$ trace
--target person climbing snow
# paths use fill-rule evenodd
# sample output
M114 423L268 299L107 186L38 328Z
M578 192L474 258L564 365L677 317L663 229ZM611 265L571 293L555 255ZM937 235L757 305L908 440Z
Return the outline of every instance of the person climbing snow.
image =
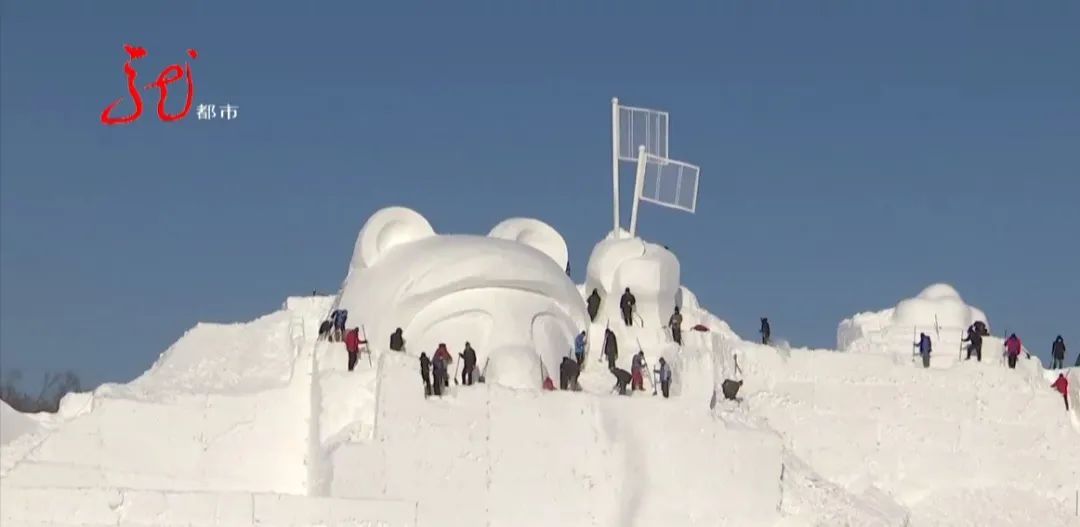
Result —
M587 340L586 331L582 331L575 337L575 347L574 352L576 361L580 370L583 365Z
M645 359L643 351L640 351L633 357L631 370L632 382L632 390L637 391L644 391L643 382L643 376L646 369Z
M390 336L390 349L394 351L403 352L405 348L405 344L403 336L403 332L402 328L398 327Z
M605 330L605 339L603 349L603 354L607 360L609 370L614 369L615 367L615 362L618 356L617 341L614 332L609 328Z
M1062 372L1051 386L1061 393L1064 399L1065 403L1066 410L1069 411L1070 409L1068 395L1068 380Z
M668 398L672 374L671 369L663 357L658 360L659 364L659 378L662 394L664 398Z
M627 391L626 389L632 378L631 374L625 370L612 367L610 370L616 379L616 383L612 389L613 391L617 390L620 395L627 395Z
M626 326L632 326L633 322L632 315L636 306L636 300L629 287L626 287L620 301L620 307L623 320Z
M677 344L681 346L681 325L683 319L678 306L674 306L674 312L670 318L668 325L671 331L673 341Z
M319 327L317 340L323 341L329 339L332 326L332 321L329 319L322 321Z
M1022 349L1022 344L1020 339L1013 332L1005 342L1006 353L1009 367L1011 369L1015 369L1017 361Z
M442 387L449 387L449 378L447 374L448 364L452 362L452 358L446 347L445 343L440 343L434 355L433 361L441 361L443 368L443 373L440 378ZM436 391L436 396L442 390L437 386ZM436 380L436 385L441 385L440 382Z
M348 311L344 309L334 310L332 315L333 321L333 325L334 341L341 341L345 333L346 322L348 315Z
M444 388L448 386L448 382L447 378L448 374L447 363L443 355L437 351L432 361L433 377L433 395L441 397ZM442 345L439 349L446 349Z
M594 288L587 299L587 311L592 322L595 322L601 302L601 298L596 288Z
M1064 368L1064 364L1066 352L1066 347L1062 336L1058 335L1054 341L1052 347L1052 358L1053 360L1051 369L1059 369Z
M966 337L961 342L969 342L967 349L967 356L965 360L970 360L973 352L976 354L977 361L981 362L982 341L983 337L975 324L974 324L968 328Z
M771 336L771 328L767 318L761 318L761 323L759 332L762 336L762 344L767 345L769 344Z
M463 353L458 355L463 359L462 384L466 386L471 386L473 383L473 376L477 360L475 351L469 342L466 342Z
M924 368L929 368L930 362L930 355L932 351L932 345L930 337L924 333L920 333L920 339L918 343L914 343L913 345L919 347L919 354L921 355Z
M424 384L424 390L425 398L432 395L431 372L431 362L425 352L422 352L419 357L421 378Z
M354 327L346 332L344 340L347 353L348 353L348 371L353 371L358 360L359 352L359 346L368 342L359 338L359 329Z

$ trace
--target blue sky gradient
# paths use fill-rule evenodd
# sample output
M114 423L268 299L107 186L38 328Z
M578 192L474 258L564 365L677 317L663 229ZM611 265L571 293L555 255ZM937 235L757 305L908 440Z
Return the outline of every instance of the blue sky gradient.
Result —
M91 382L131 380L196 321L246 321L276 309L287 295L337 290L358 230L373 210L395 204L416 208L441 232L484 233L507 216L535 216L565 235L579 282L591 247L610 229L610 98L671 112L671 155L702 166L699 211L694 215L642 204L640 230L645 237L670 246L680 258L684 281L711 311L751 338L760 316L770 316L775 334L801 346L833 347L837 322L856 312L887 307L937 281L951 282L969 302L986 311L995 330L1012 329L1045 358L1057 333L1080 350L1080 7L1078 2L732 3L517 4L488 2L415 3L126 2L5 2L0 22L0 359L4 370L19 368L34 380L47 370L73 368ZM143 85L194 47L195 103L238 105L238 120L160 122L154 112L156 94L147 91L144 115L133 125L106 128L97 119L105 105L124 94L124 43L144 46L150 55L135 63ZM629 221L631 166L624 168L623 218Z

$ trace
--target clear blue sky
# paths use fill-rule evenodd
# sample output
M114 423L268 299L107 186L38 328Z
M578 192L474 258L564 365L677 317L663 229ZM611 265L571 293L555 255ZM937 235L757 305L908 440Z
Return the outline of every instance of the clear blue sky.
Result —
M833 347L837 321L858 311L884 308L936 281L952 282L971 303L986 310L996 330L1013 329L1044 356L1057 333L1080 350L1080 2L1018 2L720 3L626 2L570 8L493 2L409 3L9 2L3 4L0 62L0 184L0 357L3 369L20 368L35 379L46 369L74 368L92 382L129 380L147 368L164 349L198 321L245 321L275 310L287 295L337 290L361 223L379 207L401 203L423 212L439 231L483 233L510 215L538 216L566 236L577 281L593 244L610 228L610 97L672 112L672 155L704 167L697 215L642 205L641 232L672 248L681 259L684 283L742 335L753 338L759 316L770 316L775 333L799 345ZM159 122L152 91L137 124L105 127L97 119L107 103L124 95L123 43L145 46L150 54L136 64L143 85L195 47L196 102L239 105L237 121ZM631 168L624 167L624 218L628 217Z

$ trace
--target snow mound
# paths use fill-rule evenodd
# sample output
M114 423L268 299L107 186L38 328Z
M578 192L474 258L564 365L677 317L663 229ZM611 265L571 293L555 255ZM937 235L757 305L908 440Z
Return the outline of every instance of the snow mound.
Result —
M859 353L882 353L906 359L913 353L913 345L919 333L925 333L931 337L935 352L943 350L959 350L961 341L967 328L976 321L982 321L989 326L987 317L981 310L967 304L952 286L939 283L927 287L915 297L902 300L894 307L880 311L859 313L839 324L837 332L837 344L840 351Z
M33 418L17 411L4 402L0 400L0 445L6 445L23 435L35 433L38 430L39 426Z
M537 220L516 218L502 222L488 236L458 235L436 235L428 222L416 212L399 206L380 210L365 224L357 239L355 252L336 307L349 310L349 326L360 325L375 348L388 349L390 333L402 327L408 353L414 356L426 351L430 357L439 344L445 342L455 357L467 341L475 348L480 366L492 360L489 382L520 388L539 389L543 380L539 371L557 372L560 359L572 350L574 338L586 320L584 301L565 273L566 245L557 231ZM516 371L508 364L527 365L533 361L520 359L519 353L535 355L543 366L538 370ZM495 366L500 360L508 365Z

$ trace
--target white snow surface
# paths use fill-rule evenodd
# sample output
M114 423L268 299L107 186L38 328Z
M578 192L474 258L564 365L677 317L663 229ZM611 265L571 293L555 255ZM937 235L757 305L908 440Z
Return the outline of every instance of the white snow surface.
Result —
M678 280L679 262L668 249L634 238L602 240L591 255L585 284L573 285L565 275L565 242L540 220L512 218L486 236L438 235L417 212L395 206L375 213L362 230L342 290L336 297L289 298L280 310L244 324L199 324L163 353L150 370L132 382L66 396L57 415L22 415L0 404L0 525L100 525L302 525L463 526L482 525L893 526L1080 525L1072 510L1080 481L1080 413L1066 413L1061 396L1048 386L1056 376L1025 357L1013 371L985 350L983 362L961 361L936 344L931 368L924 369L882 334L907 332L937 315L938 327L959 328L986 316L965 304L950 286L937 285L885 312L857 315L841 324L845 352L764 346L741 340L725 323L707 312ZM455 357L467 339L487 366L488 383L465 387L453 382L443 398L424 398L416 356L445 340ZM619 367L629 369L632 353L644 350L650 369L664 356L675 372L670 399L652 395L651 382L628 398L611 394L613 378L602 365L599 342L607 326L619 339ZM318 324L335 305L349 309L349 326L362 325L373 345L349 373L342 343L316 341ZM579 392L539 391L539 377L552 375L580 327L591 337ZM618 297L626 286L637 296L639 317L627 328L617 314ZM674 304L683 311L683 346L674 345L664 325ZM605 296L601 317L587 325L583 299L595 287ZM744 381L737 401L724 400L717 392L725 378ZM405 328L406 353L388 352L388 335L397 326ZM1080 372L1069 370L1074 408L1079 401Z

